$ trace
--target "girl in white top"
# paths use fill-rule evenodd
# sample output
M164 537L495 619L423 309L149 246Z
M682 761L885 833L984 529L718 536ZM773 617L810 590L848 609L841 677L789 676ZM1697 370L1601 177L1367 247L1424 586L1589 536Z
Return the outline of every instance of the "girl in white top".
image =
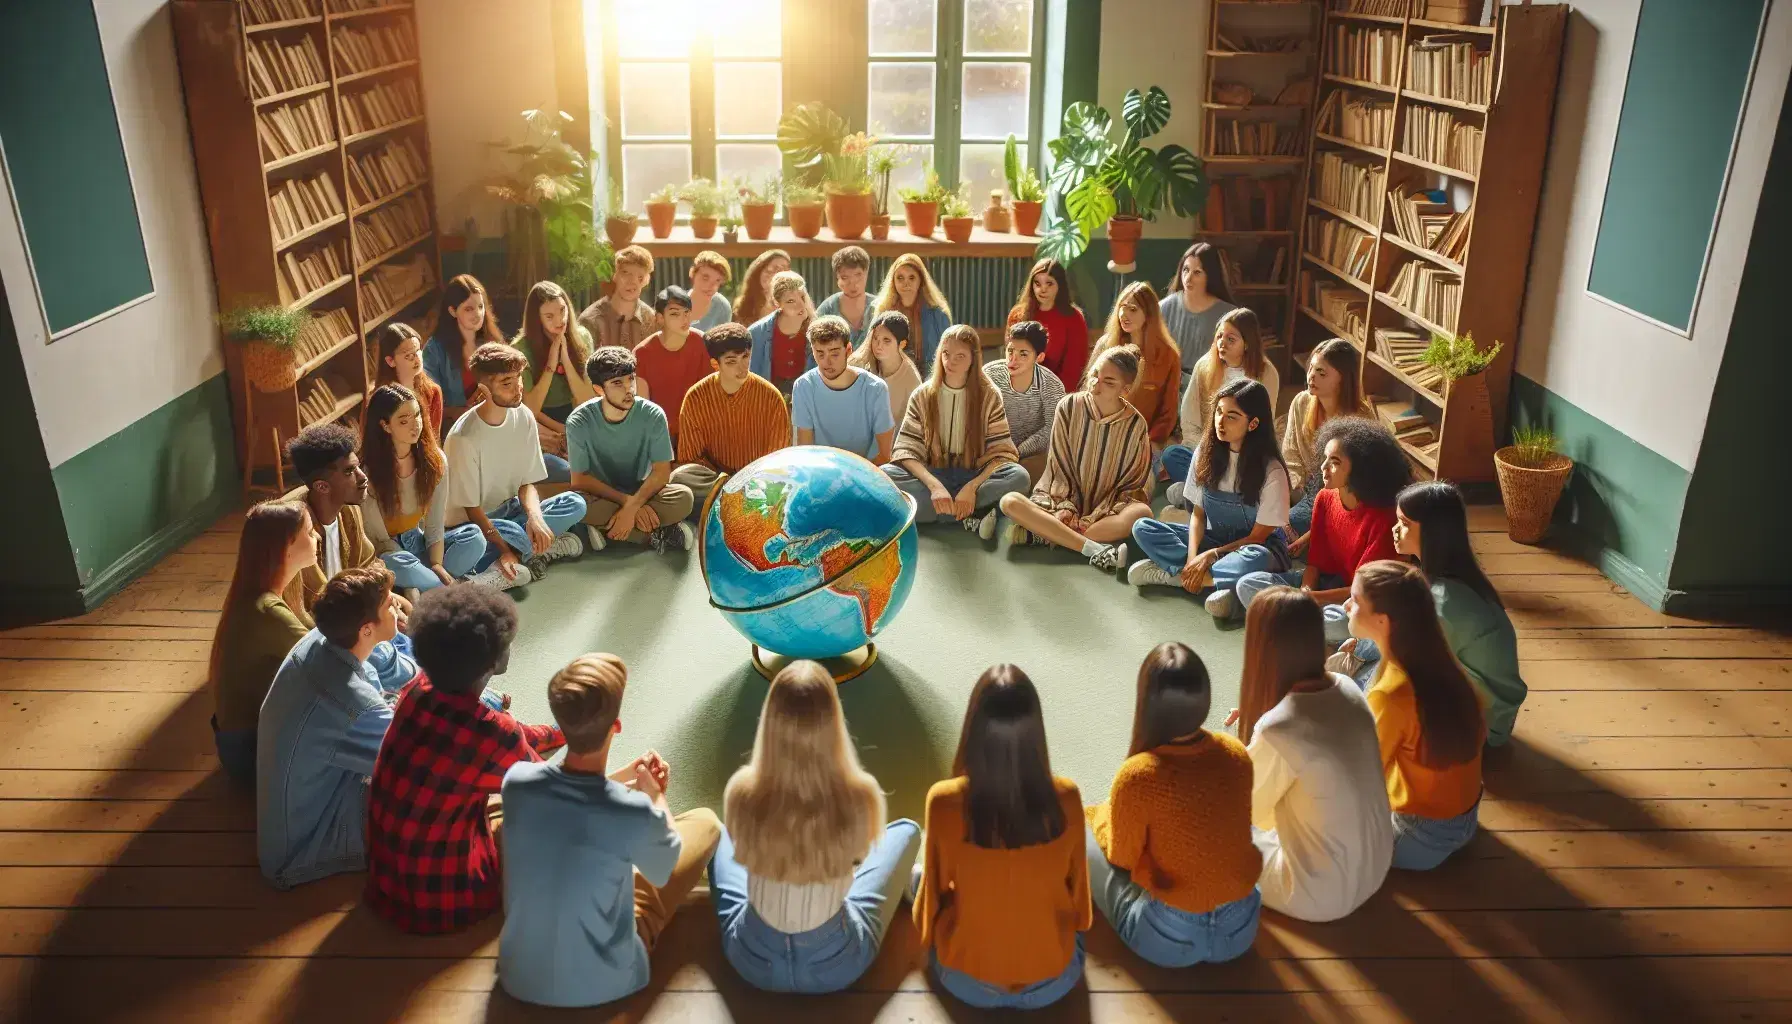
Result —
M885 802L877 781L860 766L847 731L834 680L813 661L795 661L774 678L764 705L751 761L729 780L724 799L725 830L710 867L711 886L727 959L749 984L770 991L817 993L837 991L851 985L871 965L900 904L920 843L920 826L906 818L884 825Z
M1272 410L1278 407L1279 373L1266 354L1259 317L1249 308L1237 308L1221 317L1205 352L1195 362L1192 376L1183 394L1180 410L1181 433L1186 445L1190 439L1200 437L1211 418L1214 400L1221 388L1232 381L1248 378L1262 383L1268 393Z
M1346 676L1326 672L1323 617L1317 604L1292 587L1276 587L1261 593L1247 611L1244 665L1238 709L1229 720L1248 749L1254 766L1252 813L1254 838L1264 860L1259 886L1265 906L1303 921L1332 921L1351 913L1379 889L1391 865L1394 837L1374 718L1362 690Z

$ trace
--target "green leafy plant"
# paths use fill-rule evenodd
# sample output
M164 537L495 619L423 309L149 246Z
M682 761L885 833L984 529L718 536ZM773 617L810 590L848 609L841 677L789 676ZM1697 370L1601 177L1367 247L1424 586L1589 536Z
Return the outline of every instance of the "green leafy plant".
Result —
M625 209L624 191L621 182L612 174L607 180L606 191L606 209L605 216L607 220L624 221L639 225L639 214Z
M1195 217L1205 205L1208 184L1202 161L1183 146L1172 144L1154 150L1141 143L1164 129L1171 116L1171 101L1162 89L1153 85L1146 93L1130 89L1123 98L1121 138L1113 138L1113 116L1101 106L1086 102L1073 103L1064 111L1061 135L1047 143L1054 160L1050 180L1050 193L1062 202L1063 216L1055 215L1038 246L1039 255L1070 263L1086 251L1091 237L1108 220L1118 217L1152 220L1165 209L1183 217Z
M692 216L696 218L718 218L728 211L728 195L725 189L706 178L699 177L692 180L677 190L676 198L690 205Z
M730 214L721 217L719 223L722 230L726 232L738 230L742 223L739 217Z
M770 175L761 182L757 184L745 179L739 180L736 184L736 191L740 205L756 205L775 204L782 192L782 181L778 175Z
M830 193L844 195L868 195L872 193L875 183L869 164L871 148L877 140L862 133L855 133L844 139L841 153L824 157L824 188Z
M817 186L786 180L782 188L783 198L786 206L809 206L822 204L825 197L821 188Z
M922 188L904 187L899 190L900 198L905 202L929 202L941 205L951 193L943 184L936 169L929 163L925 167Z
M313 318L307 309L294 309L279 305L241 307L219 317L220 327L231 340L239 342L261 342L276 348L287 349L293 346L301 329Z
M573 120L565 111L523 110L524 136L518 143L493 143L514 162L510 172L487 181L486 192L510 205L507 235L510 285L521 294L537 281L551 278L581 299L613 273L613 250L595 229L594 182L591 171L596 155L588 157L564 141L561 130Z
M874 179L867 160L877 139L862 132L853 133L845 118L819 102L807 102L794 107L780 118L777 130L777 146L805 184L820 186L827 193L846 195L868 195L873 191Z
M972 209L964 184L960 184L950 189L946 189L939 200L939 216L943 219L963 218L972 216Z
M892 175L900 160L900 154L896 147L884 147L872 151L868 161L868 168L874 180L873 196L874 214L883 215L889 214L889 201Z
M1538 468L1548 465L1557 456L1559 443L1557 436L1551 431L1539 425L1520 425L1512 427L1514 456L1509 460L1522 466Z
M1046 193L1044 186L1033 169L1023 165L1015 135L1011 133L1007 136L1004 152L1004 173L1011 197L1016 201L1029 202L1040 202L1045 199Z
M679 186L668 184L650 193L645 200L649 203L676 203L678 199Z
M1497 355L1502 346L1499 341L1486 351L1478 351L1470 331L1454 338L1434 333L1429 344L1422 357L1424 364L1437 370L1444 375L1447 380L1452 381L1484 371Z

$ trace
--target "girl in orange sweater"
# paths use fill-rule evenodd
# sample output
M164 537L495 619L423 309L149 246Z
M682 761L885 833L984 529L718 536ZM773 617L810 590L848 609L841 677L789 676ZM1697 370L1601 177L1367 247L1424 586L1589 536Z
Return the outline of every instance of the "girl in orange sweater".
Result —
M1210 708L1209 676L1199 657L1184 644L1161 643L1148 654L1139 671L1131 747L1116 776L1108 802L1087 808L1087 850L1092 898L1125 944L1146 960L1165 968L1233 960L1251 949L1258 927L1261 899L1257 886L1262 861L1251 834L1252 765L1244 744L1230 735L1202 729Z
M1128 391L1127 399L1148 422L1154 455L1154 465L1178 424L1178 400L1180 395L1181 355L1161 316L1158 296L1147 282L1137 281L1124 288L1117 298L1103 335L1095 346L1091 362L1107 350L1131 344L1140 350L1140 372Z
M1092 925L1088 867L1077 817L1081 810L1080 792L1072 781L1052 775L1039 699L1031 680L1016 666L1001 664L982 673L970 697L952 777L933 785L926 799L924 863L912 910L922 946L930 950L930 966L941 987L963 1002L978 1008L1036 1009L1058 1001L1074 986L1084 970L1081 933Z

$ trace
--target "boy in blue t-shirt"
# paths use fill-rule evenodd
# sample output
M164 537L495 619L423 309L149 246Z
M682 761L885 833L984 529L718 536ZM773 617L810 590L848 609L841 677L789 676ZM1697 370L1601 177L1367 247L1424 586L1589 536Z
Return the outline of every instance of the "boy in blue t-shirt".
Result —
M625 664L612 654L586 654L556 674L549 684L549 706L568 743L564 763L518 762L507 772L502 786L504 919L498 962L498 982L512 997L534 1004L563 1007L592 1006L621 999L648 985L649 955L671 917L701 877L722 835L719 818L706 808L671 816L665 797L670 768L652 751L605 775L627 677Z
M896 424L890 409L888 386L878 375L847 364L850 330L844 318L830 315L817 318L808 328L808 338L816 365L796 379L791 396L792 421L799 445L816 444L840 448L868 458L881 465L890 461Z
M609 541L647 542L658 552L690 549L696 534L685 520L692 511L695 496L689 487L671 483L673 448L666 414L658 404L637 396L636 361L632 351L615 345L596 349L585 366L598 396L579 405L567 418L565 429L572 488L585 495L588 505L584 520L591 550L602 550Z

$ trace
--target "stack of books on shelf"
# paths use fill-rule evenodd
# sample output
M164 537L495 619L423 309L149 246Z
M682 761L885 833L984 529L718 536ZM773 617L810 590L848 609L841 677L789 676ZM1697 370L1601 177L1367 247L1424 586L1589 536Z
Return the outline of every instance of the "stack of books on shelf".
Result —
M274 38L255 41L245 51L248 72L254 97L259 99L327 82L328 78L323 60L311 35L307 34L288 44Z
M1374 255L1375 237L1355 226L1320 212L1313 212L1306 219L1305 245L1309 254L1357 278L1368 277Z
M430 217L427 203L421 194L412 194L397 202L380 208L358 222L354 244L357 263L362 264L377 258L417 239L430 230Z
M415 47L409 30L402 24L373 25L365 29L340 29L332 34L332 49L341 71L348 74L365 72L415 58Z
M320 14L315 0L244 0L244 7L247 17L247 24L251 26L316 17Z
M381 265L363 279L360 290L362 308L369 324L373 325L391 313L400 302L406 302L434 284L434 273L427 255L420 254L406 263Z
M1446 38L1426 37L1410 47L1408 57L1408 88L1416 93L1484 106L1490 104L1495 61L1491 52L1479 49L1471 42L1452 42Z
M256 114L257 132L270 159L275 160L299 154L335 142L335 135L326 94L319 92L297 102L279 105Z
M1451 329L1455 323L1462 287L1460 276L1420 260L1411 260L1399 269L1388 289L1388 295L1407 310L1446 329Z
M333 12L340 14L375 10L385 7L400 5L400 0L330 0L330 5Z
M1441 372L1425 363L1423 357L1430 344L1430 335L1402 329L1379 328L1373 332L1375 352L1403 372L1417 385L1433 392L1440 392L1443 379Z
M1299 153L1303 141L1298 127L1267 120L1242 121L1234 119L1218 125L1212 141L1215 156L1234 155L1266 156L1271 155L1294 155Z
M355 333L354 321L348 309L339 307L316 315L300 329L295 339L294 351L299 363L308 362L328 351L336 345Z
M325 171L311 177L288 179L273 190L269 197L270 212L277 241L282 243L316 224L340 215L344 212L339 197L329 173Z
M1389 193L1390 211L1396 234L1406 241L1459 263L1465 254L1472 218L1472 210L1454 211L1449 204L1428 201L1415 196L1409 196L1405 187L1398 187Z
M1402 32L1398 29L1361 28L1339 23L1331 25L1326 53L1325 73L1387 86L1397 86Z
M328 242L302 252L290 251L283 253L277 263L277 282L282 304L291 305L299 299L329 285L349 272L335 242Z
M1345 332L1346 337L1363 344L1368 316L1368 300L1360 291L1326 276L1320 276L1304 269L1300 276L1300 291L1302 303Z
M341 112L345 133L351 135L369 131L419 116L422 111L422 103L417 82L414 78L407 77L396 81L382 81L365 90L342 93Z
M1202 230L1210 232L1245 231L1278 231L1287 229L1295 176L1289 175L1256 178L1227 176L1213 179L1203 211Z
M1418 16L1422 11L1423 0L1336 0L1334 8L1347 13L1365 14L1388 17L1399 17Z
M300 422L302 426L308 426L330 415L340 400L328 381L322 377L312 378L312 384L305 398L299 402Z
M1385 188L1385 176L1383 164L1370 157L1323 150L1316 158L1317 178L1316 197L1322 202L1350 213L1372 223L1380 223L1379 204Z
M1439 445L1436 432L1428 420L1408 403L1371 395L1371 401L1380 420L1393 432L1397 439L1414 447L1433 459L1437 457Z
M1371 147L1386 148L1393 134L1394 116L1394 105L1392 101L1379 101L1352 93L1344 89L1332 89L1322 103L1316 119L1317 131Z
M392 141L350 157L349 172L357 206L364 205L400 191L423 180L427 166L412 139L405 138Z
M1482 155L1483 133L1482 128L1446 110L1411 104L1408 108L1401 148L1404 154L1435 164L1453 168L1472 174L1478 174Z
M1259 245L1250 259L1241 262L1230 249L1218 248L1224 278L1228 288L1235 290L1240 286L1264 285L1279 286L1284 283L1283 276L1286 270L1287 247L1279 245Z
M1305 49L1307 41L1306 37L1301 35L1285 35L1250 37L1243 37L1220 32L1215 34L1219 50L1235 52L1268 53L1297 53Z

